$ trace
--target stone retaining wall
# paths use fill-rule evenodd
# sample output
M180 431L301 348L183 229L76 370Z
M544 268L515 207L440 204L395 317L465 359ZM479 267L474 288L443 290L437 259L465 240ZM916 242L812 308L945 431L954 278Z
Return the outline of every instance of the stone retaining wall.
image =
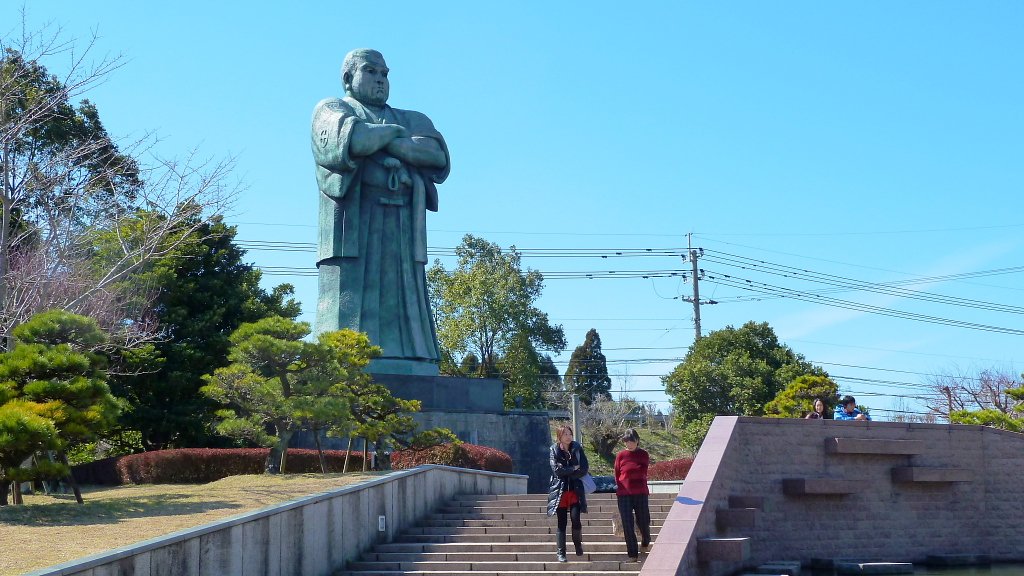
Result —
M714 422L642 571L643 576L691 575L716 576L775 560L797 560L806 564L815 558L873 561L919 562L934 554L984 554L997 561L1024 561L1024 522L1020 521L1019 503L1024 500L1024 435L978 426L719 417Z
M440 504L458 494L517 494L526 492L527 480L525 476L429 465L396 472L367 482L295 500L198 527L35 572L33 576L328 576L375 544L389 542L403 530L414 525ZM380 516L384 518L384 531L378 531Z

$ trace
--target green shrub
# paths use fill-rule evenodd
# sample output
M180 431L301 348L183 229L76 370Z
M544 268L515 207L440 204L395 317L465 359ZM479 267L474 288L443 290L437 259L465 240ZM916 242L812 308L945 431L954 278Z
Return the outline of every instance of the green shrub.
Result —
M153 451L104 459L73 467L72 472L79 483L113 485L126 484L205 483L236 475L264 473L269 448L250 448L228 449L195 448ZM309 449L289 449L286 468L289 473L321 472L317 451ZM328 472L341 472L344 464L345 450L325 450L324 456ZM362 470L362 453L352 451L349 461L349 472Z
M693 458L680 458L651 464L648 469L648 480L652 481L675 480L684 480L693 462Z
M393 452L391 456L391 464L393 469L405 469L427 464L436 464L464 468L509 473L513 472L513 463L511 458L508 454L493 448L464 443L450 443L430 447L418 450L412 449Z

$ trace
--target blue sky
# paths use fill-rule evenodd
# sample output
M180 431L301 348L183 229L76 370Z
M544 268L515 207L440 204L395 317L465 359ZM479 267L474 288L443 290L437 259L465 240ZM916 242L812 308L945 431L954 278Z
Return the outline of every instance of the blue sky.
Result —
M425 111L446 138L452 155L452 176L440 188L440 211L427 216L430 247L454 248L466 232L524 249L526 265L544 272L688 269L678 256L688 239L705 250L701 296L720 303L701 307L704 332L753 320L769 322L784 342L825 368L883 420L935 372L1021 369L1022 289L1024 196L1024 83L1022 79L1024 4L1013 1L962 2L586 2L332 3L151 2L79 2L53 0L28 6L29 29L51 20L81 40L98 30L97 54L122 52L128 63L89 95L111 133L128 136L153 129L161 135L160 154L181 155L194 147L213 158L233 155L247 188L230 217L243 241L316 242L317 194L308 137L311 109L320 98L342 94L338 72L344 52L357 47L379 48L391 67L391 105ZM540 306L566 328L570 354L591 326L601 333L615 388L643 400L664 402L659 376L669 372L693 341L692 307L676 298L691 288L679 278L558 279L551 273ZM766 295L779 289L784 294L822 294L848 302L931 317L927 323ZM953 305L864 291L864 284L907 282L956 274L966 277L898 286L959 299ZM251 250L248 258L259 266L313 269L314 253ZM266 285L292 281L310 322L315 305L315 276L265 275ZM825 293L836 286L778 273L789 268L851 280L857 289ZM11 1L0 7L0 34L17 29L18 5ZM614 252L649 249L664 256L617 257ZM573 258L535 258L540 249L557 249ZM982 331L937 323L946 320L983 325ZM584 249L612 257L580 258Z

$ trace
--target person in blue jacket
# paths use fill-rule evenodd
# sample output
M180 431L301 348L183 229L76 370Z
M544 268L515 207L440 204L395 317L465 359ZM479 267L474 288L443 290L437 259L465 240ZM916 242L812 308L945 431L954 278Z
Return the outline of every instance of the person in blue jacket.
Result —
M871 420L869 415L859 410L856 406L856 401L853 396L847 395L841 399L839 406L835 407L834 420L864 420L869 421Z

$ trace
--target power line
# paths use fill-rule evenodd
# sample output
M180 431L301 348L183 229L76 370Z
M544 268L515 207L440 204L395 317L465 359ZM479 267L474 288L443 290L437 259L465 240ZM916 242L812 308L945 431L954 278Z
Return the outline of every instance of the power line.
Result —
M1014 306L969 299L899 288L900 284L932 283L942 281L946 281L960 277L965 274L954 274L888 283L876 283L857 280L835 275L817 272L725 253L717 252L726 256L717 258L713 253L706 256L709 260L727 265L732 265L744 270L755 270L766 274L798 279L806 279L847 290L865 291L926 301L936 303L977 308L1019 314L1024 314L1024 307ZM1020 266L993 270L970 273L971 277L1024 272L1024 266Z
M784 296L792 299L846 309L940 325L944 325L972 329L982 331L1018 335L1024 335L1024 330L945 318L924 314L915 313L839 299L814 293L796 290L721 273L714 273L708 272L707 278L735 288Z

